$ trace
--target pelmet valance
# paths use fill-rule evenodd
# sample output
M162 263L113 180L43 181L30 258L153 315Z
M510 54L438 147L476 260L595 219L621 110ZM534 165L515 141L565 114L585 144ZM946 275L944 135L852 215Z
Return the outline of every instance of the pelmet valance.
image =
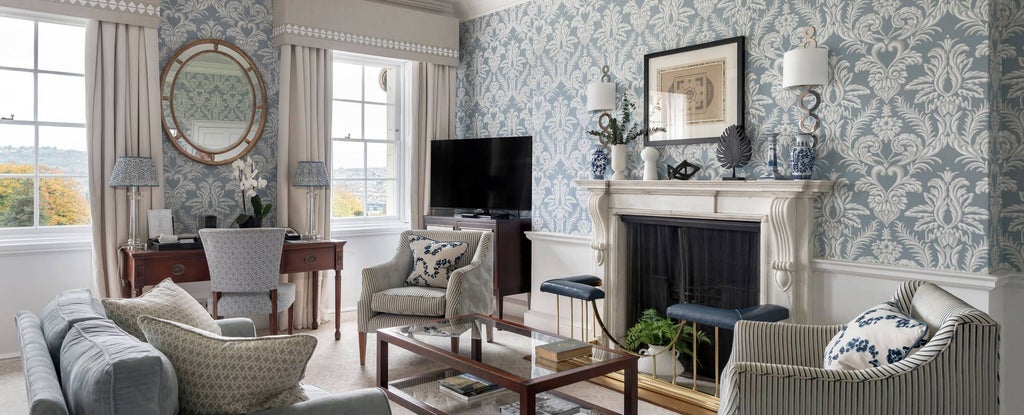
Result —
M37 12L82 18L101 21L156 28L159 23L159 14L160 0L0 0L0 7L6 7Z

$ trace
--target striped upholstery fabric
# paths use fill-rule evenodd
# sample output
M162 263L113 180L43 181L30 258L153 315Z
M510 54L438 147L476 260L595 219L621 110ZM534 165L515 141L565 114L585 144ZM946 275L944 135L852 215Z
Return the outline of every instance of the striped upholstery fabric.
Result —
M983 414L998 414L999 326L990 316L972 307L933 284L921 281L910 281L901 285L894 298L898 306L912 316L936 327L935 333L923 348L902 361L880 367L853 371L820 369L824 347L842 326L812 326L741 321L737 323L731 360L725 371L719 414Z
M424 316L443 316L445 311L445 289L413 286L388 289L372 294L371 306L372 310L379 313L385 313Z
M402 233L395 255L387 262L362 270L362 293L357 307L358 313L357 321L360 333L370 333L377 329L433 320L467 314L479 313L489 315L493 312L492 274L493 266L491 241L492 236L490 232L456 231L411 230ZM415 235L421 236L440 241L455 241L466 242L469 246L464 256L453 266L443 300L443 313L429 317L391 313L384 313L374 310L374 294L388 290L403 287L407 276L412 272L413 259L409 244L409 238Z

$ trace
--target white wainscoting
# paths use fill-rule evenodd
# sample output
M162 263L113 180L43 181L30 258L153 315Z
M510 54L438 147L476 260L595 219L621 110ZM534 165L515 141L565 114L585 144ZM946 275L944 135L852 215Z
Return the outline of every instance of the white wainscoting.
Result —
M811 264L812 322L816 324L845 323L867 308L890 299L902 281L916 279L934 282L979 309L989 313L1002 324L1001 363L1001 396L1002 414L1024 414L1024 394L1007 392L1024 390L1024 356L1019 351L1024 349L1024 274L981 274L917 269L844 261L814 259ZM524 319L527 326L556 331L555 295L539 292L539 285L548 279L581 274L601 275L602 270L596 264L590 236L584 236L543 232L528 232L527 236L532 242L532 295L531 306ZM561 329L564 334L572 324L569 318L568 299L561 301ZM575 312L578 317L579 309L577 300Z

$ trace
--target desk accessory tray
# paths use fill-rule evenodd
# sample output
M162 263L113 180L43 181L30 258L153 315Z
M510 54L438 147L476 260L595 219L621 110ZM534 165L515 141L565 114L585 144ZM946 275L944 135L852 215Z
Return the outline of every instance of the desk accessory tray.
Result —
M203 249L202 243L199 239L195 239L194 242L175 242L161 243L155 238L151 238L149 241L149 249L155 251L189 250L194 249Z

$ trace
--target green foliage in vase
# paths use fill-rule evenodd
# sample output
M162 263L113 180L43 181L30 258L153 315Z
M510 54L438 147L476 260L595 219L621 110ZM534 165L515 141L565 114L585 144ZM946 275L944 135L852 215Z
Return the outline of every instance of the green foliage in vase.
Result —
M634 122L632 115L636 108L635 104L624 95L622 101L621 119L611 118L609 124L607 131L591 130L587 132L590 135L598 137L602 144L608 145L627 144L635 140L639 137L652 133L666 131L661 127L653 128L649 130L640 127L639 123Z
M634 353L648 346L669 346L679 331L679 324L666 317L661 317L655 308L643 310L640 320L627 331L623 344L626 349ZM691 347L694 334L692 325L686 325L683 329L679 339L674 346L683 356L692 357ZM705 332L697 330L696 334L698 342L707 344L711 341Z

